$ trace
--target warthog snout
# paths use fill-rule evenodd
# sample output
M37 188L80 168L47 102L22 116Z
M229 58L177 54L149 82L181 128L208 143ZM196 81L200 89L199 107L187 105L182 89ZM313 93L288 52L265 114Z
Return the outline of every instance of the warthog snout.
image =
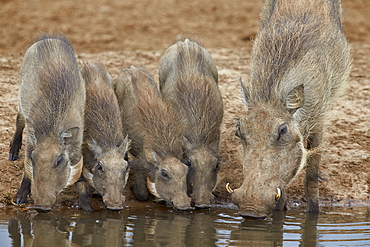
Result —
M196 191L191 194L192 202L192 204L194 207L202 209L203 208L207 208L211 207L211 204L214 200L214 196L211 191L213 190L213 188L209 189L206 185L202 185L195 187Z
M32 189L33 193L32 196L34 203L34 204L33 208L37 210L46 211L50 211L53 205L55 204L56 200L56 194L54 193L50 193L44 190L38 189L37 189L33 186L32 185Z
M178 200L174 200L172 203L175 209L181 211L189 210L193 208L191 207L190 202L190 197L189 199L185 198L183 199L181 199L177 201Z
M43 200L40 200L34 197L34 203L35 203L33 207L36 210L40 212L47 212L51 210L53 205L55 204L56 199L55 195L54 197L49 197L47 201Z
M249 194L242 188L232 190L228 184L227 190L232 193L232 199L235 204L239 206L239 214L244 217L264 218L271 214L275 207L278 201L281 197L281 188L272 189L274 188L263 189L262 186L258 186L265 192L262 196L252 195L254 194Z
M121 194L107 194L103 196L103 201L107 208L111 210L119 210L123 209L123 207L126 197Z

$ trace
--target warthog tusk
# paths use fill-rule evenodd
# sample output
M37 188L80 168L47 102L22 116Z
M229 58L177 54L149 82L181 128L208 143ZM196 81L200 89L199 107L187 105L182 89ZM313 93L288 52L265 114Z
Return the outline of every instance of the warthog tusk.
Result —
M161 197L158 193L156 189L155 183L151 182L148 176L147 179L147 187L150 193L156 197L157 199L161 199Z
M228 182L226 185L226 189L229 193L233 193L234 191L230 186L230 185Z
M276 200L279 200L281 196L281 192L280 188L277 188L277 195L275 197Z

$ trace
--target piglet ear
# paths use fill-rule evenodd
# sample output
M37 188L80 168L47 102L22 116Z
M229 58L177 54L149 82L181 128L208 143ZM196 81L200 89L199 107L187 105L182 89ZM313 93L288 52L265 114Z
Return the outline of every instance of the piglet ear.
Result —
M95 157L96 158L101 155L103 150L102 149L100 145L92 138L88 141L87 142L88 148L91 150Z
M293 113L304 105L304 88L303 84L296 87L290 91L286 99L286 107L288 111L292 114L295 114Z
M189 151L192 150L192 145L188 138L185 136L183 136L182 139L182 145L186 153L187 153L191 152Z
M64 131L61 136L63 142L66 146L71 144L77 141L78 140L79 132L80 128L78 127L73 127Z
M145 158L147 161L149 163L155 166L156 167L158 166L156 165L160 162L160 158L156 152L149 148L144 147L144 152Z
M131 140L128 139L128 135L126 135L126 136L122 142L118 145L119 150L124 156L128 150L131 143Z
M241 95L241 99L242 101L246 106L248 109L248 102L250 98L250 92L249 90L243 82L241 77L240 79Z

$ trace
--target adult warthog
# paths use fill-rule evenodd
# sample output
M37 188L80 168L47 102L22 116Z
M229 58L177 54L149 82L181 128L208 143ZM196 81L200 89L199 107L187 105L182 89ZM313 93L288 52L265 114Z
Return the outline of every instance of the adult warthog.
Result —
M318 185L319 176L320 150L323 133L323 123L332 101L348 78L351 60L346 38L342 30L341 5L340 0L306 0L290 1L286 0L274 1L265 1L261 17L263 25L255 40L252 54L251 71L249 81L241 83L242 93L242 99L248 109L247 115L239 118L237 133L242 143L243 149L243 167L244 179L241 187L232 192L232 201L239 206L239 212L242 216L265 217L275 209L283 209L286 205L286 199L285 190L297 175L305 168L306 172L304 183L308 212L319 212L318 197L319 190ZM229 185L227 190L232 191Z

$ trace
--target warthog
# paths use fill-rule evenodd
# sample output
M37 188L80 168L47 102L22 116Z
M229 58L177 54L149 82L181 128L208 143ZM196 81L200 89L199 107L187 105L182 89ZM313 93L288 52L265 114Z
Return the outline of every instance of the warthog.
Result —
M181 210L186 210L191 208L190 203L190 199L187 194L186 178L188 171L188 167L181 161L183 157L183 150L181 144L181 131L180 122L177 118L177 115L165 104L157 87L151 76L144 70L132 66L121 71L115 83L115 91L122 111L124 126L128 133L129 137L132 141L131 152L138 160L132 162L132 171L130 175L135 183L133 187L137 198L145 201L148 197L148 191L145 185L148 181L148 188L152 194L170 204L175 208Z
M86 85L85 124L83 148L82 146L84 160L83 171L83 176L87 183L97 190L102 196L107 209L118 210L122 209L125 201L124 190L129 173L129 167L125 157L129 143L127 135L125 139L122 123L120 110L117 99L113 90L111 77L105 70L104 66L100 63L96 65L91 63L85 63L82 69L82 75L85 81ZM77 188L80 194L80 204L83 209L88 211L92 211L87 192L86 182L82 181L77 184Z
M341 16L342 9L340 0L325 0L273 1L265 1L261 17L262 21L262 27L255 40L252 55L251 70L249 82L241 82L242 98L248 109L247 115L240 118L237 131L243 147L243 167L244 179L241 187L233 192L232 197L233 202L239 206L239 212L242 216L265 217L275 209L280 210L286 206L286 199L285 190L302 169L306 169L305 182L305 190L308 212L315 213L319 211L318 198L318 189L320 154L320 149L323 133L323 123L332 101L348 78L351 60L346 39L341 26L342 21Z
M49 211L55 203L58 193L68 186L74 184L80 176L83 162L81 151L85 97L85 86L78 67L74 51L70 43L62 36L43 36L27 50L20 70L21 80L19 94L19 109L16 124L16 130L11 143L9 158L13 160L17 159L21 145L23 128L26 128L26 147L24 167L24 175L19 189L17 193L17 204L24 204L30 191L34 202L35 208Z
M223 116L223 104L221 95L218 88L218 74L216 66L211 56L208 51L197 43L187 40L176 43L167 49L160 61L159 75L160 89L165 101L169 103L175 111L180 114L183 125L183 143L186 157L189 163L188 182L188 192L191 196L193 205L199 208L209 207L213 199L213 192L217 179L217 173L220 167L220 163L217 155L219 147L220 135L220 127Z

